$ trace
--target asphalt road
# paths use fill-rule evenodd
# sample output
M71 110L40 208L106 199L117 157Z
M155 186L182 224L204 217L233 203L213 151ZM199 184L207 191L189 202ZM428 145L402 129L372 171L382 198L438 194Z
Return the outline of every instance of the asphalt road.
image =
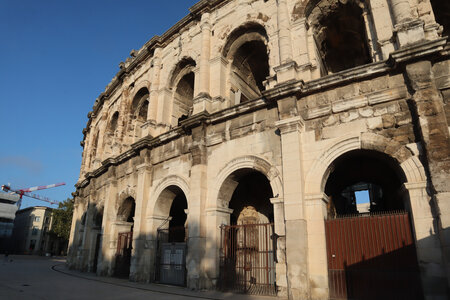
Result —
M62 299L66 300L73 299L106 299L110 300L119 299L131 299L135 300L146 299L169 299L174 300L215 299L220 300L277 299L273 297L247 296L242 295L226 294L215 292L194 292L183 288L134 283L122 279L99 277L92 274L67 270L62 259L31 256L10 256L9 261L5 262L3 255L0 259L0 299L15 300L51 300Z

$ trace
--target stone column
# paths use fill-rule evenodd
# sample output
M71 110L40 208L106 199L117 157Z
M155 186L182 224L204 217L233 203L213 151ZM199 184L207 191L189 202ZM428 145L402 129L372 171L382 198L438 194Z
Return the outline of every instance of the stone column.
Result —
M326 194L318 194L316 195L305 195L305 212L308 225L307 236L308 234L308 257L309 275L311 299L318 300L322 300L329 299L328 270L327 259L326 240L325 227L324 222L327 217L327 204L329 200Z
M105 204L103 217L102 224L103 235L101 249L101 256L100 256L97 270L97 274L104 276L110 276L113 274L114 256L116 248L117 236L112 236L114 235L113 228L113 223L116 219L115 210L115 206L117 199L118 195L117 186L117 181L114 177L107 180L105 190Z
M138 177L137 182L135 213L133 231L133 247L130 268L130 280L142 282L149 280L149 257L151 254L145 247L146 238L145 225L146 225L143 221L145 217L147 204L149 201L149 189L152 179L151 166L146 163L137 166Z
M82 220L84 214L84 225L79 224L82 229L81 236L81 244L78 248L77 259L77 270L88 271L88 260L89 240L90 224L89 220L91 216L90 217L89 205L90 207L89 200L89 196L86 204L82 206L81 212L80 223Z
M287 297L287 275L286 252L286 230L285 226L284 203L284 198L271 198L270 201L272 203L274 212L274 232L277 238L276 247L276 280L278 291L277 295L283 297Z
M277 19L279 39L279 50L280 60L281 64L288 63L286 62L292 61L293 56L292 53L292 43L290 31L290 21L289 23L290 17L288 11L287 4L287 0L278 0Z
M210 63L211 34L211 30L210 17L209 13L203 13L201 21L201 52L200 57L198 77L200 77L196 81L199 85L198 89L196 89L198 92L194 99L193 115L198 113L203 111L210 112L211 108L210 85Z
M296 64L293 60L292 42L290 28L290 17L287 6L287 0L278 0L277 15L278 35L279 51L280 61L280 65L274 68L277 75L277 83L279 83L294 79L296 78Z
M192 156L192 161L190 187L190 193L188 198L189 208L188 222L189 230L188 251L186 259L187 271L187 287L193 289L199 289L204 288L206 279L201 268L202 262L204 258L206 229L205 222L205 214L204 209L206 204L207 190L207 158L206 147L204 143L204 129L203 125L192 129L193 144L190 149Z
M421 152L423 159L427 161L423 163L429 180L427 188L431 196L431 202L438 234L442 248L444 261L447 273L447 277L450 282L450 236L449 232L450 224L450 215L449 211L450 195L450 187L448 183L450 182L450 134L445 112L443 100L440 92L435 85L431 62L429 61L420 61L406 66L406 73L409 80L410 87L413 92L412 98L413 106L412 116L416 116L413 120L413 124L417 132L419 132L423 149Z
M281 133L282 155L283 177L284 207L286 234L286 251L288 282L289 292L290 299L309 299L308 256L307 224L305 217L303 194L303 184L301 158L301 131L304 126L303 122L300 116L288 117L279 121L276 124ZM278 101L279 110L282 117L286 115L285 108L292 112L292 107L295 103L296 98L289 98Z
M74 204L74 210L72 218L68 248L67 262L69 267L70 268L74 267L76 262L77 254L77 250L78 246L77 242L79 238L80 213L82 205L80 205L80 196L76 196L74 199L75 203Z
M155 127L157 123L156 121L157 117L158 106L159 86L160 80L161 60L160 56L161 48L155 48L152 63L152 68L153 72L150 80L151 84L150 86L149 105L147 115L147 121L149 121L151 125L150 127L149 134L153 136L158 135L155 131Z
M403 189L408 192L412 217L414 233L416 243L417 257L421 273L421 277L424 294L426 299L445 299L447 291L447 284L445 268L444 267L438 232L436 232L435 219L432 214L429 202L429 197L426 192L427 182L419 182L417 183L405 183Z
M425 39L424 28L423 29L424 22L419 19L414 19L411 14L411 8L408 0L390 0L389 2L393 16L395 24L394 29L394 33L396 36L397 42L399 47L403 47L417 42Z
M221 225L230 225L230 216L233 211L233 209L222 207L217 207L213 208L209 208L205 210L206 214L206 240L207 244L205 248L205 257L203 260L203 268L205 272L206 281L205 288L210 289L217 287L218 281L220 274L220 260L221 242L222 244Z

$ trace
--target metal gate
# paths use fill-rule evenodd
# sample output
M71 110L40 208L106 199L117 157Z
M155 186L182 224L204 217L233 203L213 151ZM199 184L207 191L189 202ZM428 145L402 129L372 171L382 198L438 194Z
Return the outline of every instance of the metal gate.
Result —
M262 295L276 295L275 259L276 255L275 250L276 240L274 237L274 228L271 222L266 224L250 224L227 226L221 226L220 278L218 288L224 291L229 291Z
M184 240L185 232L185 227L175 227L177 228L163 229L158 229L158 240L156 262L156 281L161 283L174 285L185 286L186 284L186 256L187 244L184 242L171 242L173 241Z
M383 213L347 216L343 216L330 220L325 221L327 246L328 264L330 299L423 299L415 246L408 214L404 212Z
M118 234L118 239L115 260L115 264L114 275L117 277L124 277L128 278L129 276L131 258L132 244L132 232L124 232Z

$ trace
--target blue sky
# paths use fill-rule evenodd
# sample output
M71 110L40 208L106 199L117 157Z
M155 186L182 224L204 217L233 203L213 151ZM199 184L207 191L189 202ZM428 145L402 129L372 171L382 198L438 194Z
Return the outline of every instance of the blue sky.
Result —
M60 201L70 198L79 174L82 149L79 143L82 139L82 129L86 126L87 116L95 100L119 69L118 64L126 59L132 49L138 49L154 35L160 35L189 13L188 8L198 0L127 0L76 0L0 0L0 55L2 64L0 70L0 128L1 132L0 149L0 185L10 183L12 187L21 188L60 182L65 182L67 186L36 192L40 195ZM46 202L25 198L21 208L38 205L48 206Z

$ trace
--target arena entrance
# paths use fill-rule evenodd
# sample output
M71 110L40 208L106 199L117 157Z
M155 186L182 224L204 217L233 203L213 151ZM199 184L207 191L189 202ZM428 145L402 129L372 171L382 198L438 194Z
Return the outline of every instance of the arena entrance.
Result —
M410 222L408 199L402 188L405 178L394 160L378 152L357 150L343 155L334 162L324 191L329 196L328 218L325 222L329 281L330 299L423 299L415 245Z
M273 216L273 209L270 199L273 195L269 182L265 176L252 170L241 170L233 174L233 182L237 184L228 207L234 210L230 217L230 225L222 225L221 232L220 275L219 288L224 291L230 291L242 293L262 295L276 295L275 271L276 241L274 234Z
M118 210L117 221L118 231L117 245L115 257L115 261L114 276L121 278L128 278L130 273L131 258L132 252L132 235L134 223L135 207L135 200L131 197L127 197L120 206Z
M165 284L184 286L186 285L186 258L188 234L187 229L187 217L186 213L187 207L187 200L185 195L181 189L175 186L170 186L160 195L160 200L166 200L165 203L169 203L170 210L168 218L159 227L157 231L156 281Z

